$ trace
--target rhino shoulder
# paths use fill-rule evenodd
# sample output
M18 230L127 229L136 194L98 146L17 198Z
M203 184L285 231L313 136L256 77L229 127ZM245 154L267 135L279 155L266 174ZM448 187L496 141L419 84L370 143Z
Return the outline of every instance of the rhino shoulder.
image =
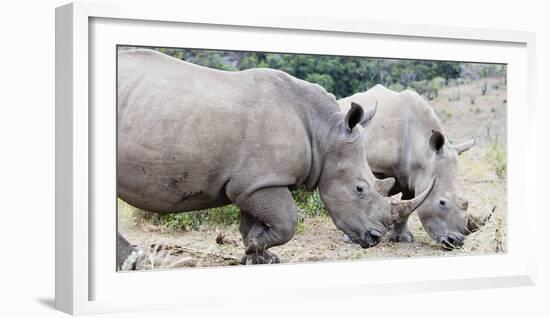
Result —
M265 82L276 87L280 91L284 92L285 96L293 96L308 99L314 103L318 102L328 101L336 106L336 99L334 95L326 91L325 88L318 84L309 82L295 77L283 71L269 68L256 68L254 69L245 70L241 73L250 73L256 81Z
M138 68L142 70L159 71L164 71L165 73L174 75L183 72L198 74L201 73L216 73L221 74L227 72L220 70L214 69L203 66L185 61L152 49L147 49L140 48L134 49L122 50L118 52L118 61L119 71L128 68L133 69Z
M288 86L293 84L292 77L288 74L282 71L274 69L268 68L251 68L253 69L248 69L238 72L244 75L247 75L253 78L257 81L262 82L268 82L278 86Z
M132 61L136 62L149 63L156 61L163 61L173 59L178 60L167 55L157 51L150 49L145 49L139 48L137 49L132 49L122 50L117 53L119 61L123 63Z
M162 56L165 55L157 51L151 49L137 48L135 49L128 49L120 50L118 53L119 56Z

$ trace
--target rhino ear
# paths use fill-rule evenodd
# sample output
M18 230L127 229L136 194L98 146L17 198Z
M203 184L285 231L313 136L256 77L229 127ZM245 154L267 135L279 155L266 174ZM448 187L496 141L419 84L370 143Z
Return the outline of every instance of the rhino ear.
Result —
M377 191L378 192L382 195L387 197L390 191L393 187L395 183L395 179L391 177L388 178L382 179L376 179L375 183L375 187Z
M364 113L363 109L360 105L353 102L352 101L351 106L351 107L346 115L345 119L345 123L346 127L348 133L351 133L354 127L362 121L364 117Z
M440 132L436 130L432 129L432 134L429 140L429 145L432 150L436 153L438 154L442 153L444 144L445 144L445 139L444 135Z
M365 129L374 117L376 113L377 109L377 104L376 102L375 106L366 111L363 119L360 124L362 125Z

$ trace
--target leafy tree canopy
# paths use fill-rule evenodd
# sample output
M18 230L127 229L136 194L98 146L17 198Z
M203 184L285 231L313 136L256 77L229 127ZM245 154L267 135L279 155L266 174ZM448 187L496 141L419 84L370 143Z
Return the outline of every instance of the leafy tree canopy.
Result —
M301 79L321 85L338 98L349 96L355 93L364 91L377 84L381 84L396 90L402 90L408 88L418 89L420 94L424 94L434 97L442 86L448 84L450 80L461 78L472 80L493 76L504 76L506 69L504 65L437 61L388 59L361 57L352 57L317 55L230 51L221 51L193 49L156 48L162 52L182 60L212 68L229 71L236 71L254 68L271 68L280 70Z

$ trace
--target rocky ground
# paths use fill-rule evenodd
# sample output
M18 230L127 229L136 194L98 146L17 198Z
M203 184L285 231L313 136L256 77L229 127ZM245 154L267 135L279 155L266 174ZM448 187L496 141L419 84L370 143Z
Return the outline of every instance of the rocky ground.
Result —
M461 196L469 200L469 211L477 215L484 215L496 206L494 215L487 225L479 231L468 236L463 248L451 251L444 250L429 238L415 214L410 219L410 228L415 236L415 243L395 243L388 241L388 234L376 248L363 249L356 245L343 242L341 233L334 225L329 217L323 216L306 219L292 240L286 244L272 249L285 263L411 257L423 257L499 253L506 250L507 228L507 199L506 176L497 176L495 164L488 155L491 145L498 144L506 146L506 88L504 80L500 78L483 80L468 84L441 89L437 98L429 102L443 122L447 138L453 142L460 142L472 136L476 136L477 146L460 156L459 171ZM120 222L119 231L132 243L147 251L148 258L146 269L235 265L243 254L243 248L237 226L218 228L210 228L199 231L175 231L161 227L149 225L133 226ZM487 90L484 96L481 92L486 84Z

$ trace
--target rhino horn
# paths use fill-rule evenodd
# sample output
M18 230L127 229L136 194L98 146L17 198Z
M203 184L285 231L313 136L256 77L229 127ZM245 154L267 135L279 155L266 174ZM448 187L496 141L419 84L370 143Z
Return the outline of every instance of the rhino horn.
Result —
M377 179L375 183L375 188L380 194L387 197L390 191L393 187L395 183L395 179L391 177L389 178L381 179Z
M476 141L476 140L473 136L471 139L467 141L457 145L453 145L453 148L457 151L459 155L464 152L470 149L475 145Z
M422 204L431 192L436 182L435 176L431 181L427 188L420 194L414 198L410 200L391 200L392 207L391 216L392 222L401 222L405 218L409 216L416 208Z
M493 214L496 209L495 205L490 212L482 219L478 217L472 215L468 215L467 219L466 228L466 233L469 234L473 233L477 231L487 223L491 218Z

